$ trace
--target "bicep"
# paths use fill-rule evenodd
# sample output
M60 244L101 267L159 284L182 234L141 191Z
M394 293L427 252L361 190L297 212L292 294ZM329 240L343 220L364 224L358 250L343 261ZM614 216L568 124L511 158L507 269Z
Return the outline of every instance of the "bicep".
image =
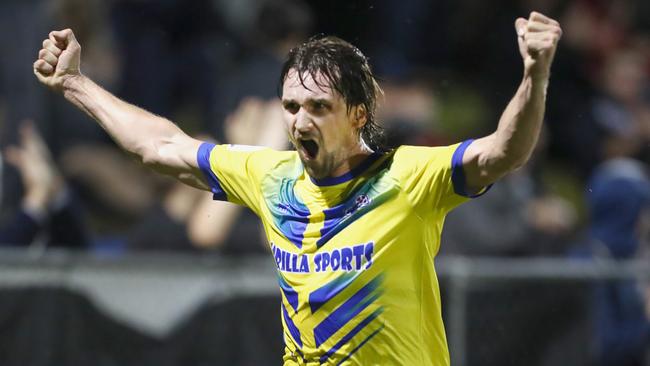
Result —
M155 156L149 160L144 160L145 164L149 166L157 172L174 177L184 183L196 188L209 191L210 187L199 166L197 155L200 147L203 142L193 138L183 133L179 133L168 140L160 143L155 149Z
M465 177L466 190L470 194L477 193L486 187L492 184L507 173L508 169L499 166L501 152L497 151L494 147L495 136L493 134L482 138L474 140L467 148L464 153L462 160L463 169Z

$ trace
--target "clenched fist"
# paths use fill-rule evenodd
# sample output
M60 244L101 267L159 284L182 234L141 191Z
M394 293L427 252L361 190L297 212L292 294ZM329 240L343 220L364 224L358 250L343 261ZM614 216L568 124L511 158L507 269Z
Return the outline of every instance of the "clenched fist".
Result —
M549 78L550 70L558 42L562 35L562 31L558 22L541 14L536 12L532 12L528 19L519 18L514 22L518 37L519 49L524 62L525 72L532 77L537 78Z
M38 58L33 65L35 74L39 81L53 89L60 90L67 79L80 75L80 58L81 48L71 29L66 29L59 31L53 31L49 33L49 38L43 41L43 48L39 51Z

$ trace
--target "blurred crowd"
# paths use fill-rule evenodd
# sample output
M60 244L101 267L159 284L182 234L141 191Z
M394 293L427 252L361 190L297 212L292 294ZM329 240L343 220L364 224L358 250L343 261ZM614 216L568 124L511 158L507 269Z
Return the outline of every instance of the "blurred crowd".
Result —
M489 194L452 212L446 221L441 252L475 256L524 256L541 255L620 259L641 258L647 254L650 228L648 164L650 160L650 2L643 0L503 0L496 2L469 0L360 0L356 1L250 0L5 0L0 3L0 28L6 57L0 58L0 240L7 245L44 249L50 246L74 247L114 255L133 250L179 250L235 254L264 252L266 247L258 223L250 211L212 200L211 196L150 173L122 154L97 125L56 95L37 85L31 69L42 41L51 29L73 28L82 46L82 72L125 100L171 119L191 135L218 142L290 148L282 131L281 113L277 98L277 81L284 56L291 47L317 33L335 34L354 43L369 56L386 94L379 113L390 144L442 145L490 133L522 76L513 21L535 9L559 20L564 31L552 72L544 131L530 164L496 183ZM637 283L604 289L599 301L607 313L621 297L639 304L630 322L645 321L645 329L634 329L648 337L646 294L627 288Z
M468 255L562 255L581 242L589 241L595 208L594 180L610 166L634 166L644 172L650 153L650 6L644 1L558 0L510 0L495 4L470 1L431 1L403 0L306 2L302 0L195 0L189 3L176 0L153 1L9 0L2 3L0 28L13 36L7 41L13 55L0 60L0 144L3 148L1 222L16 218L17 210L34 218L44 229L36 238L65 246L66 240L48 238L49 221L56 216L51 202L36 210L27 201L33 188L50 192L47 200L73 205L84 223L75 245L98 250L218 248L237 252L250 243L257 243L243 251L263 251L258 230L249 212L222 213L230 207L211 202L203 195L151 174L118 151L106 134L83 114L37 84L30 71L36 50L49 30L71 27L84 47L82 71L125 100L173 120L191 134L224 143L261 144L288 149L282 136L277 103L278 72L288 49L315 33L335 34L355 43L370 57L386 94L379 113L388 134L387 144L442 145L490 133L521 77L521 63L514 40L513 21L534 9L548 14L562 22L564 32L550 84L545 129L533 159L526 167L499 182L488 195L453 212L447 221L443 252ZM29 165L50 167L65 195L38 186L52 183L27 172ZM30 150L31 140L44 139L40 155Z
M210 211L211 203L199 204L205 196L148 173L117 151L104 132L80 112L37 85L29 70L40 41L49 29L73 28L83 46L83 71L122 98L175 121L188 133L225 143L262 144L286 148L281 135L262 136L260 128L275 123L277 128L268 128L269 134L281 128L275 104L279 70L287 50L313 33L335 34L353 41L370 56L386 94L379 114L388 134L388 144L441 145L491 132L522 74L513 36L513 19L535 9L559 19L565 32L554 66L544 133L532 161L523 169L499 182L489 195L452 213L447 223L443 251L469 255L506 255L561 254L585 236L591 221L592 179L608 165L636 165L642 172L649 159L650 113L650 10L645 1L537 0L504 1L499 5L469 1L374 1L307 3L299 0L193 1L129 1L32 0L2 2L2 27L11 37L13 57L3 58L0 71L1 145L14 147L3 163L2 216L5 220L21 210L45 225L54 210L50 206L36 210L26 202L32 190L51 181L27 174L26 166L50 166L66 193L64 203L78 197L87 232L77 239L93 249L188 249L237 245L260 241L248 213L224 214L225 206ZM16 151L24 150L41 134L49 151L18 160ZM202 233L200 228L223 219L216 233ZM53 189L48 200L57 200ZM248 249L261 250L262 244Z

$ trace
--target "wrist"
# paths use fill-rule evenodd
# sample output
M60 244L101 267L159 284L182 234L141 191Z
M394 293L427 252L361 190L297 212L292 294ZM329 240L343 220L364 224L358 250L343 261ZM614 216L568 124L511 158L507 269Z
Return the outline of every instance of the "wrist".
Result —
M69 92L73 92L79 90L82 84L85 77L85 76L79 73L80 74L69 75L64 78L61 84L63 93Z
M531 65L524 68L524 78L532 81L536 83L546 84L550 78L550 69L546 67L540 67L537 65Z
M531 91L543 91L545 95L548 86L550 77L550 73L543 73L525 72L524 74L523 83L528 85Z

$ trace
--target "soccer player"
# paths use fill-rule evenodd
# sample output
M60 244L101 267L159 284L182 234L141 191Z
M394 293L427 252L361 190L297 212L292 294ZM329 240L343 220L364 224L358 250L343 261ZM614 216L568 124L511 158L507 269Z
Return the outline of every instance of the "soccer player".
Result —
M445 147L400 147L391 151L374 150L375 108L380 91L364 55L350 43L331 37L310 40L290 51L281 76L281 95L287 132L297 151L277 151L258 147L215 145L190 138L169 121L119 100L80 73L80 47L71 30L50 32L33 67L37 78L94 118L127 152L136 155L144 164L198 188L212 191L215 199L246 205L261 217L277 268L277 275L282 294L281 309L285 345L284 365L449 365L449 356L441 314L441 300L432 258L437 254L444 215L457 205L481 193L496 180L526 162L536 142L542 122L551 64L561 32L558 22L536 12L514 21L524 68L522 83L501 117L496 131L488 136Z

